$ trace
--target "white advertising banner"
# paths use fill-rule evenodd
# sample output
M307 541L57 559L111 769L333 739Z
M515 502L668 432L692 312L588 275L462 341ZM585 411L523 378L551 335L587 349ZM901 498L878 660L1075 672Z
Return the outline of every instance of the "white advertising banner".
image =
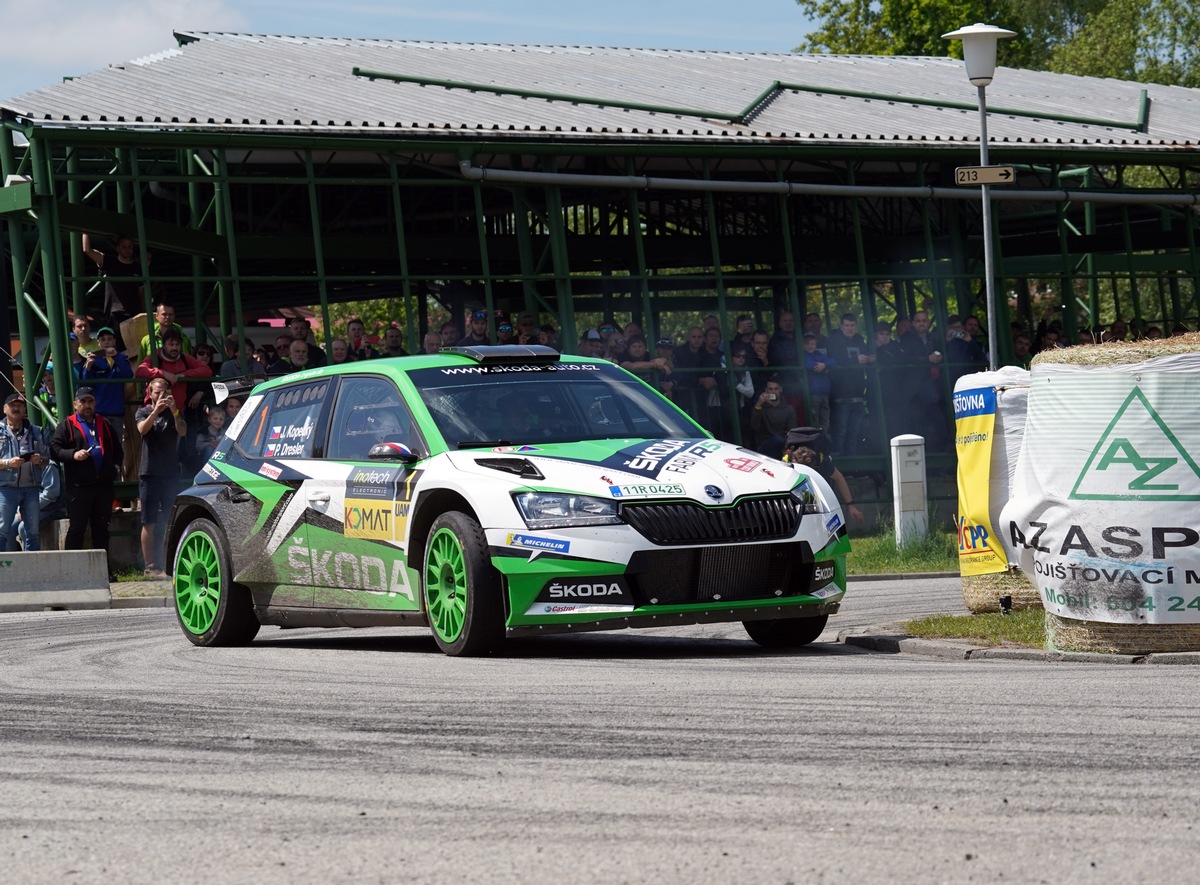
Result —
M1025 435L1008 502L997 527L1008 550L1040 592L1046 610L1065 618L1116 623L1200 623L1200 428L1200 354L1187 354L1121 366L1036 365L1032 370Z

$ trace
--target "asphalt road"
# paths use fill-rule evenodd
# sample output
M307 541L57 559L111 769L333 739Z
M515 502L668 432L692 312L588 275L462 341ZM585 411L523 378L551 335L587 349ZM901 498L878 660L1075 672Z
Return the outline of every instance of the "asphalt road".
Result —
M422 631L264 631L249 649L196 650L179 635L170 609L125 611L0 615L0 871L11 882L314 881L703 882L1085 882L1190 881L1200 858L1194 814L1197 766L1195 669L1187 667L942 660L875 654L825 642L798 653L763 653L733 625L528 640L487 661L446 659ZM853 583L837 629L962 607L956 580Z

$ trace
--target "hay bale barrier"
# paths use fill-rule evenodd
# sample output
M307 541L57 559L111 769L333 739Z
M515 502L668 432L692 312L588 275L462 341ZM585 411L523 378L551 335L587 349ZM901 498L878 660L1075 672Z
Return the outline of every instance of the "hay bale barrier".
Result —
M1200 332L1164 339L1079 346L1042 352L1033 361L1030 422L1020 464L1022 485L1003 514L1004 525L1025 529L1048 524L1040 543L1022 546L1020 567L1046 594L1046 645L1050 650L1134 655L1200 650L1200 624L1193 598L1200 597L1200 586L1191 582L1200 553L1192 539L1198 526L1196 463L1200 462L1200 422L1186 402L1200 390ZM1042 394L1055 407L1033 407ZM1155 533L1162 533L1168 544L1150 543ZM1064 397L1064 387L1081 395ZM1172 474L1161 465L1173 461Z
M1031 583L1019 569L1013 568L1004 572L962 576L962 591L965 605L973 614L1001 612L1000 597L1007 596L1011 598L1012 609L1042 608L1042 598L1036 587Z
M1046 613L1047 649L1054 651L1063 651L1137 655L1200 650L1200 624L1148 624L1136 625L1087 621L1061 617L1051 612Z

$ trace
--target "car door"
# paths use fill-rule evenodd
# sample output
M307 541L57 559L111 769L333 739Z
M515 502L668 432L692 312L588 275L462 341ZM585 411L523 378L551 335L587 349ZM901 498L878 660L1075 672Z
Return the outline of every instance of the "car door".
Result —
M388 610L417 610L419 584L404 551L408 513L421 470L393 461L372 461L367 454L379 442L401 443L416 453L426 451L423 439L393 381L384 375L342 375L332 409L328 439L321 461L324 469L315 477L309 513L309 540L316 557L312 561L316 607Z
M308 509L321 503L313 473L320 468L314 453L318 450L330 379L316 379L270 390L243 425L226 461L238 471L231 499L253 509L258 515L239 537L232 537L230 542L244 549L239 581L252 587L256 603L280 607L312 607L313 601L314 566L319 555L310 547Z

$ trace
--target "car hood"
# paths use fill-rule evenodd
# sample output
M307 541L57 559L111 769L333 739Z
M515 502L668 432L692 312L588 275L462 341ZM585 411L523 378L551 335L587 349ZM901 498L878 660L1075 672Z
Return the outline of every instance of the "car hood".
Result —
M448 457L458 469L494 478L505 473L523 485L631 500L661 498L687 498L707 504L729 503L740 496L787 492L809 471L800 465L792 465L729 443L708 439L621 439L584 441L565 444L499 446L491 449L451 452ZM527 462L536 472L529 471L521 462Z

